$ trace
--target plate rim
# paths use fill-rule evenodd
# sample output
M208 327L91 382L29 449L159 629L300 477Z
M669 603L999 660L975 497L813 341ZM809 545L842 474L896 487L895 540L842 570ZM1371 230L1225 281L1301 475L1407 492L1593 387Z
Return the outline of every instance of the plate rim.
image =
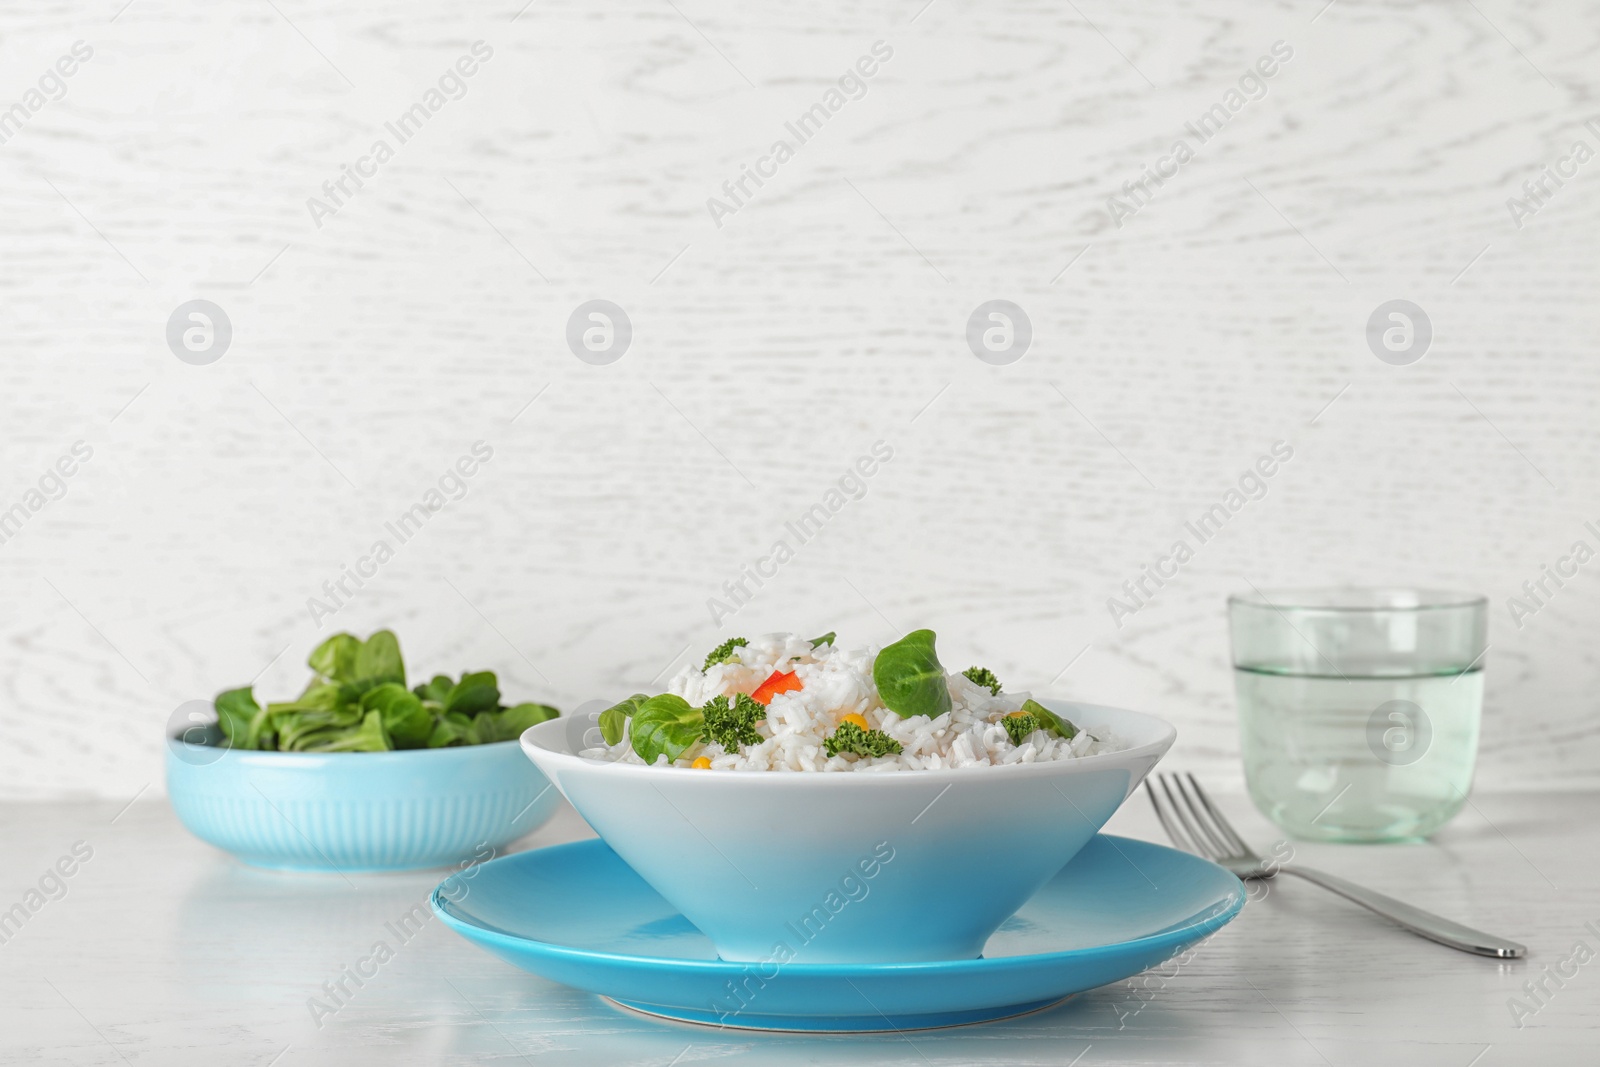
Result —
M1134 938L1094 946L990 958L872 963L788 963L783 970L814 978L933 974L969 971L985 973L1093 958L1097 955L1196 940L1226 925L1239 914L1249 896L1241 880L1230 871L1198 855L1157 843L1100 832L1090 839L1105 838L1121 853L1120 843L1161 850L1214 869L1232 882L1222 909L1186 925ZM649 968L677 973L742 974L754 961L696 960L618 953L575 947L508 933L467 920L448 911L441 900L441 893L459 874L441 883L429 895L430 908L445 924L469 941L487 941L523 951L532 950L551 958L576 962ZM533 854L608 846L599 836L532 849L487 861L482 867Z
M946 1030L982 1026L1023 1018L1051 1010L1081 995L1081 991L1066 994L1028 1008L1027 1002L999 1007L1000 1011L1017 1008L1014 1012L987 1018L948 1022L935 1022L913 1027L847 1028L763 1026L751 1023L711 1023L646 1009L602 993L593 994L621 1012L698 1030L734 1030L750 1033L781 1034L805 1036L865 1036L934 1030ZM834 1014L781 1016L787 1019L837 1020L843 1017ZM930 1018L943 1018L947 1013L930 1013Z

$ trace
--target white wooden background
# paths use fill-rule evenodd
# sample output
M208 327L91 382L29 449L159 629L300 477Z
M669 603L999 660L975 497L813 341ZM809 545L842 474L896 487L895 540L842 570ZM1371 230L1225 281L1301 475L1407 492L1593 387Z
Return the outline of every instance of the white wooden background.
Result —
M495 449L463 500L438 515L330 623L342 628L396 627L417 669L495 668L513 695L571 704L634 689L731 633L793 628L879 643L917 625L937 628L947 664L985 663L1012 685L1157 711L1181 726L1174 760L1234 787L1239 774L1223 597L1247 584L1404 581L1480 589L1494 599L1481 787L1597 786L1600 563L1592 563L1519 632L1504 603L1596 520L1600 161L1591 161L1519 230L1505 200L1593 131L1600 8L1573 2L1108 3L731 4L699 0L397 3L103 1L11 5L0 13L0 110L17 101L77 39L95 55L0 151L2 509L80 438L95 451L68 489L0 547L0 795L21 798L159 790L162 728L178 705L256 677L269 694L296 689L319 630L305 605L480 438ZM1296 456L1148 607L1118 630L1104 603L1280 437ZM895 458L738 616L714 628L705 604L879 438ZM717 229L704 203L880 39L895 56L747 206ZM1141 212L1116 229L1103 205L1281 39L1295 57ZM494 57L336 217L315 228L305 204L480 38ZM1019 302L1035 324L1033 348L1011 367L981 364L963 341L971 309L994 297ZM1423 305L1437 337L1421 363L1386 366L1365 345L1368 313L1394 297ZM235 327L230 351L209 367L180 363L163 341L172 309L195 297L219 303ZM619 363L586 365L562 341L572 308L600 296L626 308L636 336Z

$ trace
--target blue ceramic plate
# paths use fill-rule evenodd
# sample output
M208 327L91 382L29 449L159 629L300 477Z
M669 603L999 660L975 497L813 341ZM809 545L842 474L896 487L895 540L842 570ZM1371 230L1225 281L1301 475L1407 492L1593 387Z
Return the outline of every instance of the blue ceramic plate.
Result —
M753 1029L840 1032L918 1029L994 1020L1044 1008L1074 993L1132 976L1183 951L1233 918L1245 902L1244 888L1233 875L1206 860L1162 846L1103 834L1097 836L989 939L981 959L891 964L736 963L720 961L708 940L598 839L524 852L492 861L446 881L432 895L433 910L459 934L526 971L610 998L625 1007L680 1021Z

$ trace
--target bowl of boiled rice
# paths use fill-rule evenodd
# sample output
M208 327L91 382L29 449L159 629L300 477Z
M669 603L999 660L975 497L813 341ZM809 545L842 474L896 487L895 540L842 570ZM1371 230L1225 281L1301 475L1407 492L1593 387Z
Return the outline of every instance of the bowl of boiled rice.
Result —
M933 631L918 630L883 648L839 648L832 633L811 640L788 633L728 641L672 677L664 692L593 703L573 716L532 726L520 737L523 751L617 854L712 941L722 959L763 963L883 963L977 958L989 936L1087 844L1172 745L1176 730L1161 718L1135 711L1048 699L1008 690L985 668L949 673L938 660Z

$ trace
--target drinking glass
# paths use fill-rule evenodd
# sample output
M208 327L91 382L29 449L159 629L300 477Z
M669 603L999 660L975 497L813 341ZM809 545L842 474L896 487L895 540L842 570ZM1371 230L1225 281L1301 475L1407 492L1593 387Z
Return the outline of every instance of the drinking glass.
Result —
M1250 797L1262 812L1296 837L1330 841L1392 841L1425 837L1446 823L1465 803L1474 770L1481 713L1488 599L1479 595L1417 589L1341 588L1267 591L1229 597L1229 616L1245 775Z

